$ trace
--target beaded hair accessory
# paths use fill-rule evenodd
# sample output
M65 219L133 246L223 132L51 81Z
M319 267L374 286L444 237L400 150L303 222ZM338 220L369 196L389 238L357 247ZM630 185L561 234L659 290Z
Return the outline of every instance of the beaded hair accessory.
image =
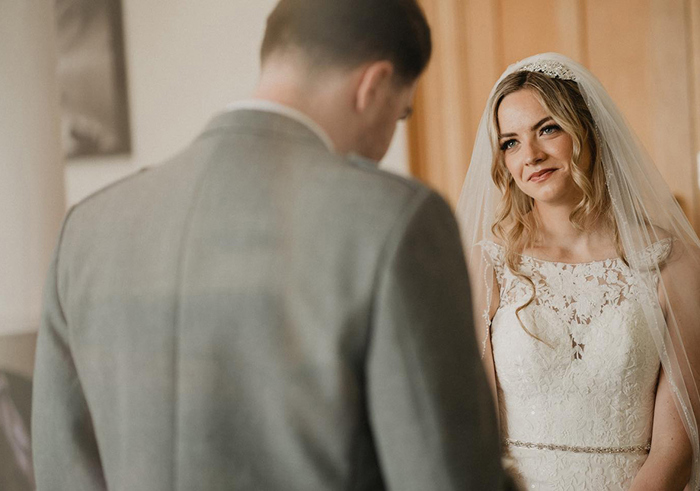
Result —
M551 78L566 80L576 81L576 77L573 71L560 62L552 60L543 60L527 64L520 68L519 71L525 71L541 73Z

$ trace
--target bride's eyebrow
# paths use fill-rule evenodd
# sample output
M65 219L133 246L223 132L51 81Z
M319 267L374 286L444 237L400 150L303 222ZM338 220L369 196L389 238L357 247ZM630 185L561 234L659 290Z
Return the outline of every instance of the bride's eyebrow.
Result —
M549 121L553 121L553 118L551 116L547 116L532 126L531 131L535 131L536 130L545 123ZM513 137L518 135L515 133L504 133L506 134L500 134L498 139Z

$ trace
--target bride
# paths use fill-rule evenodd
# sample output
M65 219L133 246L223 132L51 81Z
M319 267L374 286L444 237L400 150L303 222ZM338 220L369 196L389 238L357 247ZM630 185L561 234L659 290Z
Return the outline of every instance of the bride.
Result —
M512 472L524 489L651 490L700 489L698 441L700 344L700 242L660 176L598 80L582 66L561 55L549 53L529 58L509 67L494 87L480 126L471 163L457 210L469 264L484 360L496 395L504 448Z

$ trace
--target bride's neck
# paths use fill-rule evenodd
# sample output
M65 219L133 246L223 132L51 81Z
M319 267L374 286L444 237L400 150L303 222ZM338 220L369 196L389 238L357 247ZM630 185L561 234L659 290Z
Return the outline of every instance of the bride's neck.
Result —
M606 228L600 219L595 222L582 224L582 228L578 228L571 222L570 217L574 209L572 206L564 205L557 206L536 204L533 210L537 221L538 233L534 246L544 246L548 248L575 250L586 249L593 242L599 242L601 236L606 235Z

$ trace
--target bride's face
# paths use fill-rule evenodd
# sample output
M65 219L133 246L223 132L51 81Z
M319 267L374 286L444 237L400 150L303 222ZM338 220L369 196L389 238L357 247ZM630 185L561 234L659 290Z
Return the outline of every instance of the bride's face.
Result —
M580 192L574 184L571 173L573 150L573 139L554 120L551 115L538 99L532 89L522 89L506 96L502 101L498 110L499 142L506 166L520 190L539 203L558 204L574 204L580 197Z

